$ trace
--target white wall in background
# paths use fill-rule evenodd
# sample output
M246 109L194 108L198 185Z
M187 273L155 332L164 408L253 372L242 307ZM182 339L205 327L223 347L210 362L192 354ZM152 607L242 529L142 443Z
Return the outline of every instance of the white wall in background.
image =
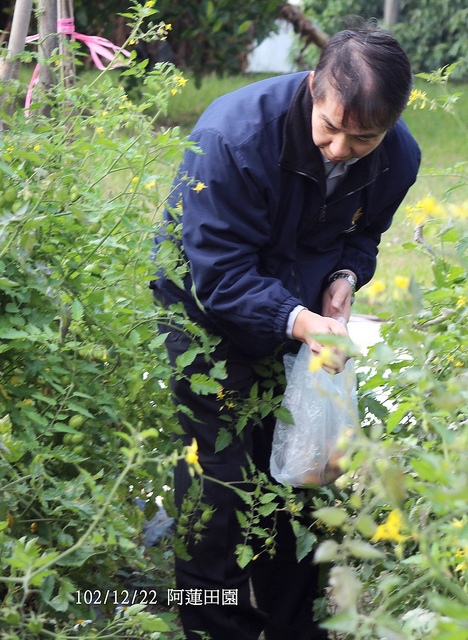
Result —
M279 29L279 33L273 33L254 49L248 58L248 63L247 72L271 73L286 73L293 72L297 70L296 66L291 61L291 52L293 44L294 31L292 25L282 21L278 21Z

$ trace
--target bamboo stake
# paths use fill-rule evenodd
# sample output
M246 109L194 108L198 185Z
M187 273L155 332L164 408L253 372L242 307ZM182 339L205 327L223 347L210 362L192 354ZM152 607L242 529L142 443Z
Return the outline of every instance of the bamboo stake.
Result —
M75 67L74 54L68 45L71 39L71 36L61 33L59 39L59 49L61 57L61 67L62 79L64 88L75 86L76 82L76 71ZM59 19L74 18L73 4L73 0L57 0L57 13Z
M25 47L25 40L28 32L32 9L33 0L16 0L13 17L8 47L6 56L0 62L0 79L7 82L19 78L20 62L15 57L23 52ZM8 91L5 90L0 98L0 112L3 110L5 102L5 109L6 113L12 113L13 101L7 102L8 98ZM0 118L0 131L3 131L3 123Z
M50 65L50 61L54 50L58 48L57 25L57 5L55 0L38 0L38 8L39 58L39 90L47 94L57 81L56 77ZM43 110L45 114L50 111L46 106Z

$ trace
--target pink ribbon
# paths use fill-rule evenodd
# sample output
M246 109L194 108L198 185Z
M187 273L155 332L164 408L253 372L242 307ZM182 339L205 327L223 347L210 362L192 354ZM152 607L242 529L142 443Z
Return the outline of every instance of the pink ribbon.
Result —
M75 32L74 18L66 18L57 20L57 33L68 35L74 40L81 41L89 48L91 57L96 67L100 70L105 70L106 66L102 62L101 58L109 61L108 68L115 68L121 66L125 66L125 61L120 61L116 58L117 54L122 54L127 57L131 56L130 52L117 46L105 38L98 36L89 36ZM29 110L32 100L33 90L38 81L39 71L39 65L36 65L31 78L25 101L25 116L29 117ZM36 35L26 37L26 42L34 42L38 40L40 36Z

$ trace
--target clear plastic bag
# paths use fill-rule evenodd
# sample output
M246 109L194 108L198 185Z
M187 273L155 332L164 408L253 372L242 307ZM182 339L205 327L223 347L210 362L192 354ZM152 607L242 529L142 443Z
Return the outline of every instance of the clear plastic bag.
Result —
M282 405L288 409L295 423L289 424L278 419L275 426L270 463L270 473L280 484L289 484L295 487L306 487L310 485L324 485L335 481L342 473L339 461L345 452L347 442L355 435L358 424L356 377L353 359L348 360L343 371L335 375L330 374L322 369L311 373L309 366L311 355L309 347L303 344L296 356L290 354L284 357L287 384Z

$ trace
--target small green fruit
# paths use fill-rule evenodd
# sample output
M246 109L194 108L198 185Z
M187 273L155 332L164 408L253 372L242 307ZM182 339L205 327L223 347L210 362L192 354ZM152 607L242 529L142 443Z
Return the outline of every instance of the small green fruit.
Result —
M37 619L31 619L28 624L28 629L33 633L39 633L42 631L43 627L43 623L41 620Z
M70 418L68 423L70 427L77 429L83 425L85 420L84 416L77 414L75 414Z
M21 620L21 616L20 612L16 609L6 609L4 612L3 616L7 624L14 625L18 625Z

